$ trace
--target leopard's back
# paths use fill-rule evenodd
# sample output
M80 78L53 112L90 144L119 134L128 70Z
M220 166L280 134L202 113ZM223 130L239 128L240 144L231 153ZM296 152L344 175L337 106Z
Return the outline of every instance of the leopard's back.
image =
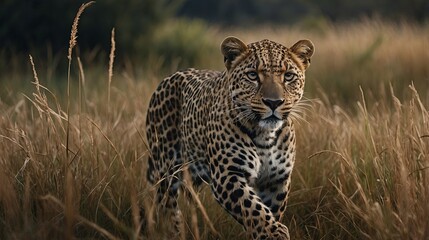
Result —
M183 163L182 152L183 138L187 138L191 135L198 138L187 139L195 144L203 146L203 138L197 137L203 134L205 123L208 121L207 116L208 107L212 105L215 88L218 83L216 80L221 76L221 72L210 70L199 70L191 68L183 71L179 71L168 77L163 80L153 94L150 101L146 121L146 133L150 152L147 176L150 183L154 184L169 175L173 175ZM193 179L198 181L201 179Z

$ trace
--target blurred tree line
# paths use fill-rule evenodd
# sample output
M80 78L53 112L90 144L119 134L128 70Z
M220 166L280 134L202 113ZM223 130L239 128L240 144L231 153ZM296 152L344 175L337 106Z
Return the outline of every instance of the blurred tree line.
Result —
M179 15L196 17L204 19L208 21L228 25L232 24L237 25L245 25L261 23L287 24L299 22L306 18L325 18L329 21L337 22L340 21L352 21L364 16L366 17L375 15L380 16L389 20L407 20L419 22L425 21L429 15L429 0L321 0L236 0L232 1L228 0L186 0L178 11Z
M198 52L194 48L203 49L210 45L210 37L203 38L208 27L205 22L214 23L221 26L248 26L252 24L291 24L310 19L314 21L350 21L359 17L376 15L392 20L405 19L418 22L427 21L429 9L429 1L425 0L308 0L156 0L129 0L125 1L109 0L100 0L83 12L79 25L78 41L80 49L97 49L108 52L110 45L110 35L112 27L116 27L116 39L119 59L123 56L131 57L136 55L145 57L150 54L166 55L166 58L178 56L191 63L198 60ZM30 51L46 51L47 46L54 53L67 51L72 21L80 5L89 0L0 0L0 52L4 58L9 53L26 53ZM208 41L197 46L191 46L196 37L201 41Z

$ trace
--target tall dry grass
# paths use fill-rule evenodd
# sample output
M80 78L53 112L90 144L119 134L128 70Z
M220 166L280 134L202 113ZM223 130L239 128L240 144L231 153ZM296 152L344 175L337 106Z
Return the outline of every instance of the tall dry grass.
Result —
M429 115L414 86L410 86L409 91L412 96L409 100L400 102L392 92L390 96L394 99L393 103L382 102L370 107L365 104L364 96L357 104L358 108L356 115L350 115L340 108L319 102L315 103L317 111L308 114L308 127L299 130L299 158L294 176L294 190L291 195L291 201L289 220L298 238L311 239L429 239L429 226L426 220L429 215L429 190L428 186L429 182Z
M289 44L300 38L310 38L316 43L317 51L307 75L307 96L313 98L313 107L308 109L303 120L297 124L298 140L297 164L292 177L292 190L284 222L288 225L293 239L429 239L429 233L429 178L429 142L428 86L425 81L428 77L427 28L410 25L371 24L366 22L347 26L330 26L321 33L307 32L295 29L257 30L247 33L242 30L229 30L221 33L223 37L230 34L241 36L248 41L268 38ZM14 96L12 103L0 102L0 239L161 239L163 226L154 226L151 213L152 190L145 180L147 150L143 132L145 115L149 96L163 76L154 70L145 74L143 80L126 70L113 76L113 46L107 73L97 76L92 69L86 69L79 57L74 58L78 64L74 70L78 81L69 78L71 92L65 96L45 87L46 80L39 72L37 61L30 57L34 86L33 93L22 96L18 87L8 94ZM238 224L219 207L207 187L190 193L194 201L180 201L186 220L187 235L189 239L214 239L211 223L223 239L246 239L246 235ZM222 60L219 53L219 64L213 68L220 68ZM206 211L210 220L205 219L202 209ZM115 33L112 31L112 47Z

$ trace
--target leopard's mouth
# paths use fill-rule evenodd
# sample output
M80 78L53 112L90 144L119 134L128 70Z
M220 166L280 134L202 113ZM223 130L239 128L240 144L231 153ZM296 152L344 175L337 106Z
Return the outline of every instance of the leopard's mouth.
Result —
M289 114L287 113L281 113L277 111L273 111L270 113L268 112L261 115L260 121L274 122L278 121L282 121L286 119L288 119L287 118Z
M270 116L263 119L261 120L263 121L272 122L276 122L281 120L280 118L273 114L271 115Z
M272 129L276 129L280 127L283 123L283 119L280 118L274 114L273 114L269 116L260 120L259 122L259 126L263 128Z

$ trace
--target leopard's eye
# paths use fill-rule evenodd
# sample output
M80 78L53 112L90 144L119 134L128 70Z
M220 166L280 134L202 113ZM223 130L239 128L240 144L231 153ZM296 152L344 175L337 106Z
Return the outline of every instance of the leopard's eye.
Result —
M257 72L253 71L250 71L246 73L246 75L249 80L256 81L258 79L258 75Z
M297 75L296 74L291 72L286 72L288 73L285 73L284 77L284 81L286 82L290 82L296 79Z

